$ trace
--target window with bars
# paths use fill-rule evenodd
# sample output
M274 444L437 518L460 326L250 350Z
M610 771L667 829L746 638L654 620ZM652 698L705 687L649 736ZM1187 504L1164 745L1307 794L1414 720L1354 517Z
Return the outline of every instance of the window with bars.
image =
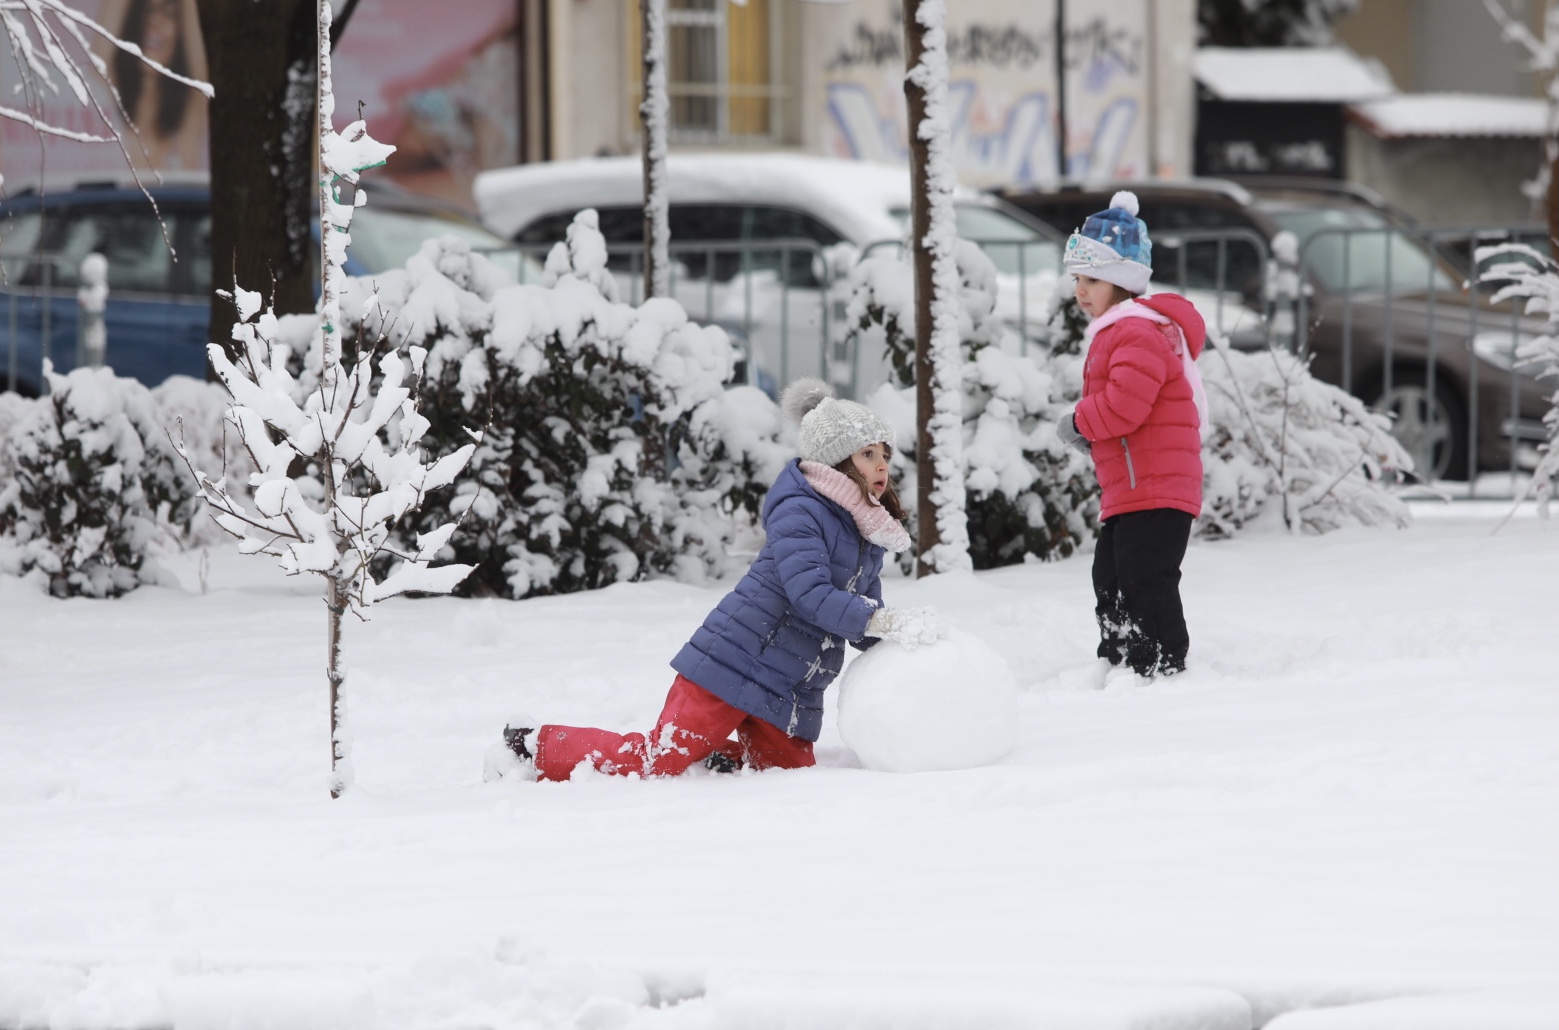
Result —
M778 106L785 94L775 79L774 70L778 65L770 0L746 0L745 4L724 0L666 0L667 64L671 140L688 143L770 141L779 134ZM627 16L631 27L629 61L635 112L642 92L640 16L638 0L627 0Z

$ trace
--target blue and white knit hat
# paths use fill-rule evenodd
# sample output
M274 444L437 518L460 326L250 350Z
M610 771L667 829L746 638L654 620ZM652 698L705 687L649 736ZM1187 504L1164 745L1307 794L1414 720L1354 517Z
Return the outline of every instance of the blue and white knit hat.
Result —
M1137 217L1139 206L1137 197L1131 191L1119 191L1112 196L1108 209L1089 216L1081 229L1071 235L1066 246L1064 264L1068 272L1110 282L1133 294L1144 293L1151 277L1151 243L1145 223Z

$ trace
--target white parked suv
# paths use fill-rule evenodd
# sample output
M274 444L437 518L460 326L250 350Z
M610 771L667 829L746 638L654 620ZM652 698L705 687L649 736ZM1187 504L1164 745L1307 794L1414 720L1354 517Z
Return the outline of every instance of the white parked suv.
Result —
M885 356L853 354L843 344L846 295L839 278L858 255L877 247L902 245L911 202L907 168L798 154L750 153L671 156L668 161L673 294L695 319L722 324L745 338L760 372L752 380L769 388L802 375L819 375L835 384L843 396L864 396L889 376ZM521 246L540 250L561 239L577 211L594 207L625 296L636 296L642 262L643 218L642 166L638 158L603 158L527 165L481 173L473 189L484 221ZM961 188L954 198L960 236L981 245L1001 272L1002 311L1014 322L1040 318L1060 268L1061 234L987 193Z

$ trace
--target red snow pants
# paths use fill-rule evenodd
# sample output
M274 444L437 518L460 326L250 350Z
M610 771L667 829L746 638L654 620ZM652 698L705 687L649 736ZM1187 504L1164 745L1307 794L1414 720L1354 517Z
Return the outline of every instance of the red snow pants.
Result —
M790 736L768 722L739 710L679 674L670 690L654 729L650 734L620 734L602 729L549 725L539 727L535 740L535 761L539 779L565 781L583 761L604 774L679 775L717 751L754 769L810 767L815 764L812 742ZM729 739L734 730L737 740Z

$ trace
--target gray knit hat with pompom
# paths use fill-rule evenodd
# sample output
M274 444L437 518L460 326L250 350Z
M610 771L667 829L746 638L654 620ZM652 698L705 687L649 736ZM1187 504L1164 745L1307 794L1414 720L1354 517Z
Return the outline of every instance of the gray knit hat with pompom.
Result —
M793 382L781 395L780 406L784 417L798 428L798 445L801 458L830 466L837 465L862 448L875 443L894 444L894 430L881 418L862 404L833 397L831 388L819 379L805 378Z

